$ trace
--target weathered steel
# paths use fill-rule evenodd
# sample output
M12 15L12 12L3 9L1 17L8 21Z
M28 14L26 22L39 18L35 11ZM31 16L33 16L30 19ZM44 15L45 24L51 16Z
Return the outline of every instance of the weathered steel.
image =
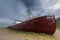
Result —
M32 32L41 33L50 34L54 34L56 29L56 25L55 16L53 15L49 15L45 16L39 17L29 20L28 20L19 24L14 25L7 27L9 28L21 31L25 31Z

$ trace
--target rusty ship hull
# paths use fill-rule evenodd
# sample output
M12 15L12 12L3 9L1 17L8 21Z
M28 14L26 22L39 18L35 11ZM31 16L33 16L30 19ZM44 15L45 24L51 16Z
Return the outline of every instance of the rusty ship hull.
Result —
M55 16L54 15L50 16L52 15L48 15L46 16L38 17L33 19L22 22L22 23L10 26L8 26L8 28L21 31L33 32L38 33L39 33L52 34L54 34L56 29L56 25Z

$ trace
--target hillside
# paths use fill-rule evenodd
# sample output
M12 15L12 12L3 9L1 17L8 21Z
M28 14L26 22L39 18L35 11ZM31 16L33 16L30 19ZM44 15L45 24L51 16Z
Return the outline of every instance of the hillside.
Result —
M57 21L55 22L60 23L60 17L55 20Z
M60 36L59 32L60 34L60 29L58 32L58 29L54 35L49 35L38 33L28 32L24 32L20 31L12 30L5 28L0 28L0 40L59 40Z

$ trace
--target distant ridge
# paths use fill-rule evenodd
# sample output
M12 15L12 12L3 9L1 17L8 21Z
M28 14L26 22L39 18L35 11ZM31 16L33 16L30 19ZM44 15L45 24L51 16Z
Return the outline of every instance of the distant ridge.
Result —
M60 17L56 19L56 23L60 23Z

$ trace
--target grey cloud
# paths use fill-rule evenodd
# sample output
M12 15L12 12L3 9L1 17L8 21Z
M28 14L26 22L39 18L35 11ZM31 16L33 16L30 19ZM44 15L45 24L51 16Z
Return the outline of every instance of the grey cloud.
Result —
M34 0L32 1L32 0L0 0L0 26L9 26L13 21L17 19L18 20L24 21L26 20L29 19L28 10L30 8L32 15L36 16L37 17L38 16L46 15L47 14L47 12L53 13L56 16L56 19L57 17L60 17L60 11L59 11L60 10L60 7L59 8L58 7L56 7L58 3L59 5L60 6L60 0ZM56 5L56 6L53 5ZM28 5L28 4L30 4ZM28 4L27 4L28 3Z

